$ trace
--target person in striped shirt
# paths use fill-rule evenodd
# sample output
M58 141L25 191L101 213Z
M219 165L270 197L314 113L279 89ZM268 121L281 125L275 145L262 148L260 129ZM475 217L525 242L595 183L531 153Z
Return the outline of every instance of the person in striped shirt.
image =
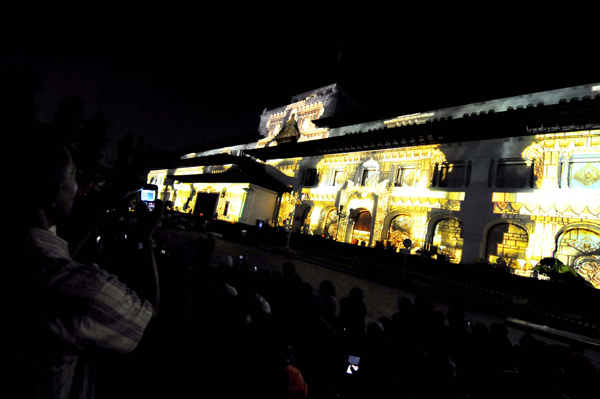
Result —
M56 226L66 219L71 210L77 190L76 168L68 149L59 143L37 142L30 149L27 170L32 171L29 182L36 190L30 190L19 213L21 219L15 235L18 263L9 268L11 306L9 314L10 328L14 335L11 339L10 347L15 359L13 384L17 384L17 397L36 398L93 398L95 389L96 359L100 352L129 353L136 348L150 322L157 316L159 299L158 276L152 246L148 245L152 237L153 227L149 227L140 238L139 259L147 276L144 280L145 292L134 292L113 275L94 264L85 264L74 261L69 252L69 243L56 234Z

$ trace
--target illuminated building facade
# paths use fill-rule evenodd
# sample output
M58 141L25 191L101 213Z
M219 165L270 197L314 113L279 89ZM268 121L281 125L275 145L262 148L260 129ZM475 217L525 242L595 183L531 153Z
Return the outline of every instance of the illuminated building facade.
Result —
M553 256L570 266L600 289L600 84L592 84L419 113L373 120L361 119L353 103L336 84L295 96L290 105L262 113L259 130L264 137L252 143L189 154L181 158L191 166L150 172L149 180L162 184L167 176L174 181L166 190L177 191L176 205L193 209L197 200L207 193L220 193L215 209L217 219L253 224L258 220L270 220L277 225L290 224L293 231L364 246L388 246L403 250L405 239L411 239L410 252L442 257L453 263L484 261L507 265L513 273L528 277L539 260ZM206 173L225 177L228 169L239 164L252 163L280 185L257 181L207 180ZM209 160L218 154L233 154L229 164L217 164Z

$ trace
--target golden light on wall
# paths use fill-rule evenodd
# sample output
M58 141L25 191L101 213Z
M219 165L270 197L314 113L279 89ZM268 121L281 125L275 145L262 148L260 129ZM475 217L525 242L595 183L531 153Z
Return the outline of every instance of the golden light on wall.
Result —
M243 189L250 186L246 183L241 184L221 184L220 197L217 206L217 219L235 223L239 221L243 211L247 194Z
M175 182L170 197L174 202L175 209L181 212L192 212L196 204L196 194L200 193L213 194L218 194L218 200L216 210L216 219L232 222L237 222L240 218L244 208L246 197L246 193L243 189L249 187L248 183L181 183Z
M533 264L546 257L558 257L566 266L579 267L578 273L593 284L593 279L597 279L596 269L598 262L589 256L597 256L600 251L600 130L565 132L537 135L536 142L527 147L522 154L523 159L533 167L536 180L535 188L527 192L496 192L492 194L493 212L504 216L515 215L532 225L525 260ZM521 270L518 274L529 275Z
M437 253L441 255L445 255L449 257L449 261L456 264L460 263L462 256L463 241L462 234L462 224L458 219L447 218L449 219L444 219L436 223L432 245L437 246Z
M204 166L196 166L198 167L181 168L177 169L174 175L177 176L182 175L186 175L203 174L204 172Z
M378 241L386 240L389 230L383 231L385 217L402 209L409 209L414 224L409 237L414 243L412 250L414 252L423 246L427 228L428 215L433 209L460 211L460 202L465 200L465 192L443 191L433 191L429 189L436 165L446 162L444 154L438 149L438 144L405 148L401 148L379 151L370 151L326 155L316 165L319 177L318 187L302 189L303 193L314 206L309 230L318 234L325 234L327 214L324 210L341 206L347 212L352 209L369 211L374 221L368 239L364 230L355 232L352 221L347 218L337 221L336 234L339 240L353 240L370 242L373 246ZM402 178L403 184L396 182L398 176ZM407 173L399 172L403 167ZM348 227L354 230L347 231ZM410 184L405 183L410 179Z
M188 207L185 205L188 205L188 201L192 193L192 185L184 183L175 183L173 187L176 194L174 198L173 205L175 209L182 212L186 212Z
M281 199L278 217L278 226L283 226L287 223L291 223L291 219L295 211L295 206L299 203L298 198L298 193L293 194L291 193L283 193Z
M600 188L600 130L585 130L587 131L565 132L536 135L536 142L527 147L522 153L522 157L529 165L533 165L536 178L536 188L541 189L568 188L586 188L596 189Z
M335 208L331 208L327 213L325 217L324 228L322 233L324 237L331 237L335 239L337 238L338 222L338 213Z
M566 265L573 266L577 273L594 285L595 288L600 288L600 224L587 227L580 227L567 230L560 234L557 240L557 244L556 257Z
M387 235L387 241L389 241L389 244L397 248L403 248L403 244L402 244L405 239L412 239L411 231L413 223L411 215L407 214L399 214L392 219Z
M529 260L528 250L529 242L529 235L526 229L511 222L494 225L488 232L487 241L487 258L490 263L503 265L507 266L514 271L518 271L522 275L526 272L523 268Z
M280 159L272 160L267 161L266 164L272 166L287 176L291 177L295 177L299 170L299 166L302 159L300 158L289 158L284 160Z

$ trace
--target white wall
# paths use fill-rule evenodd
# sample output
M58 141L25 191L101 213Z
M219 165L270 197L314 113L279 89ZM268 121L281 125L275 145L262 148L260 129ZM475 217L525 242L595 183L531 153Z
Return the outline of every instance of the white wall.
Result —
M238 222L254 226L257 220L262 220L266 221L273 218L274 213L277 202L278 195L276 192L251 184L247 194L243 212Z

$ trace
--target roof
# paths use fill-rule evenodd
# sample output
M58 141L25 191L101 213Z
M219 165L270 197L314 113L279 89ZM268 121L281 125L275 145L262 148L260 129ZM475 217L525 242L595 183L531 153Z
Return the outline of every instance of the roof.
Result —
M218 148L229 147L246 144L253 143L260 139L264 138L258 131L244 134L239 136L231 137L209 142L191 146L177 150L177 153L182 154L195 153L202 152Z
M485 137L490 139L523 136L533 134L558 132L563 131L600 129L600 95L593 98L563 101L558 104L547 106L536 106L495 113L488 113L476 115L466 115L462 118L431 121L424 124L385 128L370 132L364 132L293 144L287 144L244 151L252 156L262 160L319 155L433 144L471 141L481 139L481 133L485 131Z
M237 165L222 173L212 173L181 175L169 175L168 177L180 182L189 183L250 183L276 192L280 194L284 192L290 192L291 188L270 175L265 169L266 166L246 156L234 156L226 154L216 155L179 160L176 164L171 165L168 169L174 169L198 166L219 165Z

